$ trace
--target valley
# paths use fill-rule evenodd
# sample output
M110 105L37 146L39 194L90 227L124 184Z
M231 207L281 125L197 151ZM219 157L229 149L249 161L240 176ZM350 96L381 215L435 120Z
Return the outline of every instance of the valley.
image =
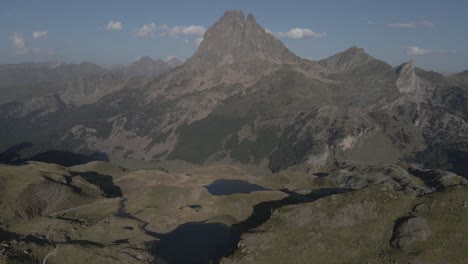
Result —
M125 66L105 68L93 63L24 63L0 65L0 238L0 264L127 263L194 264L277 263L468 263L468 224L468 71L447 76L419 68L412 60L394 66L369 54L362 48L355 46L321 60L304 59L295 54L278 39L302 30L296 27L292 33L273 32L260 26L254 16L240 11L227 11L210 27L149 24L133 32L135 38L171 37L175 39L199 36L195 53L185 61L170 57L165 61L144 56ZM105 31L121 32L121 22L110 21ZM437 50L421 50L438 55L446 54ZM325 37L326 33L315 33L315 37Z

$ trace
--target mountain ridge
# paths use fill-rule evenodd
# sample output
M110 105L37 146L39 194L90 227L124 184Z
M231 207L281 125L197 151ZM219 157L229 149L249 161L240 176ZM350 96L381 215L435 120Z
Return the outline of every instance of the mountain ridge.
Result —
M463 106L466 86L457 87L452 79L417 69L410 63L394 67L369 55L362 48L354 47L320 61L305 60L295 55L257 23L251 14L245 18L242 12L229 11L207 30L199 49L185 63L157 77L133 78L117 91L112 91L93 103L60 111L45 111L46 115L6 115L0 122L28 127L33 132L43 123L51 124L60 141L50 141L45 130L34 137L26 131L15 134L5 131L0 136L6 139L1 147L6 148L22 140L40 139L41 148L62 148L66 150L86 153L105 152L110 158L154 161L179 159L195 163L231 163L258 166L276 171L293 168L303 170L316 170L340 160L350 160L360 162L428 162L435 155L447 155L446 162L436 165L443 169L452 168L457 172L464 170L459 158L468 152L464 144L463 131L467 126L468 114ZM11 109L5 105L0 111L7 114ZM441 129L445 132L444 137L437 131ZM13 109L24 109L20 105ZM69 120L64 120L65 112Z

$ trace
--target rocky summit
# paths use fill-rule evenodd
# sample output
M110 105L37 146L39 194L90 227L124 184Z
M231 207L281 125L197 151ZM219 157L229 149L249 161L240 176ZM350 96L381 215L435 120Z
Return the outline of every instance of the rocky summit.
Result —
M207 30L196 52L184 62L174 58L165 62L145 56L128 65L109 70L90 63L68 65L56 64L0 65L0 84L7 91L0 99L0 202L0 263L466 263L468 204L468 73L464 72L450 76L420 69L411 61L396 67L371 56L363 48L353 47L319 61L300 58L256 22L252 14L245 16L241 11L228 11Z

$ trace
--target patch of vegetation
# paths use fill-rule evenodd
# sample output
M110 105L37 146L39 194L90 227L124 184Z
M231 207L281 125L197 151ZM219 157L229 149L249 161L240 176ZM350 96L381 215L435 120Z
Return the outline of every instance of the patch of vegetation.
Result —
M274 149L278 143L279 139L278 132L279 129L270 127L266 127L256 131L256 140L252 141L247 139L242 142L230 152L232 158L239 161L243 163L247 163L251 162L258 163L268 156Z
M211 115L206 118L182 127L180 128L179 141L174 150L168 157L170 159L179 159L194 163L201 163L205 161L219 150L223 138L238 131L245 124L247 120L243 118L234 118Z

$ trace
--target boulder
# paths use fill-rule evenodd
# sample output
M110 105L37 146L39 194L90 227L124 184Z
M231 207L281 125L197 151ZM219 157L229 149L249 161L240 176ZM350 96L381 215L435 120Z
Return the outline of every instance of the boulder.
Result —
M405 250L409 248L413 243L420 241L425 241L431 235L431 231L426 222L422 217L405 217L397 221L394 228L393 236L390 242L392 247Z

